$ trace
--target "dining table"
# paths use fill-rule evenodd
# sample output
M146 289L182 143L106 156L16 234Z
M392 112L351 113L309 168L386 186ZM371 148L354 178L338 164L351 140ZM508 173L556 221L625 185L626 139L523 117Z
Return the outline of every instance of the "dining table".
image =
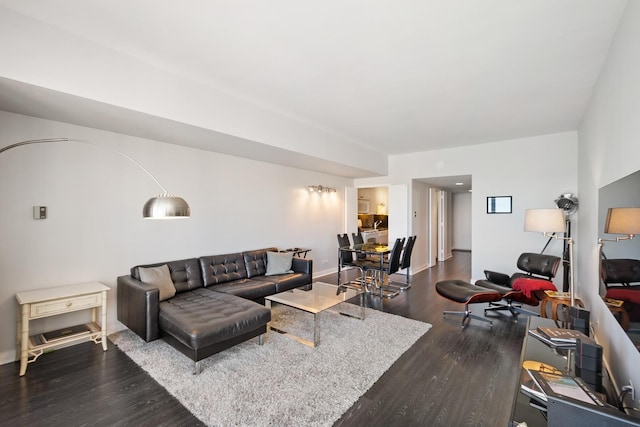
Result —
M353 255L353 259L365 259L369 258L380 263L380 272L384 272L384 264L385 260L391 252L392 248L387 244L369 242L369 243L354 244L350 246L341 246L338 250L338 285L337 294L343 291L351 281L346 284L343 284L341 273L343 262L343 256L345 252L351 252ZM377 291L380 291L380 295L382 296L383 275L381 273L378 279L373 279L373 283Z

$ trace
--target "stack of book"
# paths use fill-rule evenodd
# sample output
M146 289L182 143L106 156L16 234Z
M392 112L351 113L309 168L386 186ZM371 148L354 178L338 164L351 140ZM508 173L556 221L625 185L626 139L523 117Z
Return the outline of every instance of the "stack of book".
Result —
M539 327L534 330L529 330L529 334L549 345L553 347L575 347L577 339L588 339L588 337L580 331L553 327Z

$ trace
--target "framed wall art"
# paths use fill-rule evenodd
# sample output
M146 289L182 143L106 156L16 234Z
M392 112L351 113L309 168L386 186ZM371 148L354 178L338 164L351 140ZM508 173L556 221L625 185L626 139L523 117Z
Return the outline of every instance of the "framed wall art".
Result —
M488 196L487 199L487 214L512 214L512 196Z

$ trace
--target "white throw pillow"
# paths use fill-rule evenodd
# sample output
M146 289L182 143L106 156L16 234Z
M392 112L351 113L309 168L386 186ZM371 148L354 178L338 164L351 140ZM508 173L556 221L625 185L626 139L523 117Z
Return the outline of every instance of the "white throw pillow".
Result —
M159 290L159 300L163 301L174 296L176 292L176 290L171 278L168 266L166 264L158 267L151 267L147 268L141 267L138 268L140 279L143 283L149 284L158 288Z
M275 275L285 274L294 272L291 269L293 254L292 252L278 253L280 252L272 252L268 251L267 254L267 269L265 274L266 276Z

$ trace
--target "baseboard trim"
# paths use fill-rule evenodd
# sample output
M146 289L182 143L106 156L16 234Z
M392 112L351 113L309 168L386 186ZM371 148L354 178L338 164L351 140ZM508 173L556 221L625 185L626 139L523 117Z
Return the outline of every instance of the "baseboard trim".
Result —
M0 365L2 365L15 362L17 360L16 358L16 354L15 350L13 351L8 351L0 352Z

